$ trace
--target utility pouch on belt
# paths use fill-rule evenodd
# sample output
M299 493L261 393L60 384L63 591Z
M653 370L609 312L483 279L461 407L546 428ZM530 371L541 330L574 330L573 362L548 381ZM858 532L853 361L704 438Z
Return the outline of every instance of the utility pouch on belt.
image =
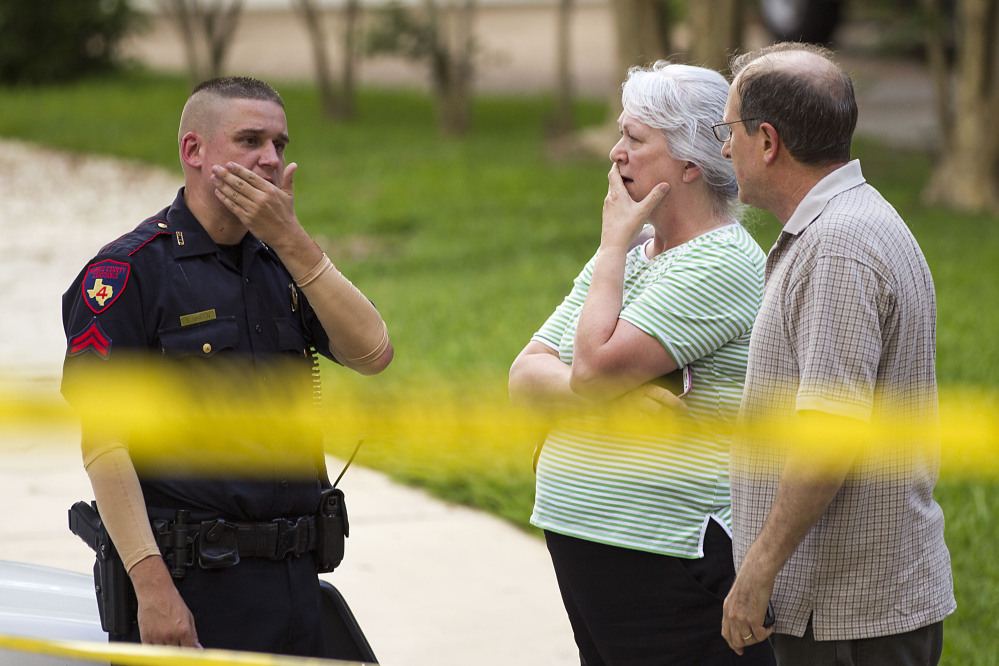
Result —
M69 511L69 529L82 539L96 554L96 561L94 567L94 580L100 618L103 630L111 634L123 634L128 633L137 611L137 604L133 586L125 570L123 563L102 523L95 504L81 501L75 503Z
M335 487L322 491L318 512L316 518L317 536L316 559L319 573L324 573L332 571L340 564L344 556L345 538L349 536L349 526L343 492Z
M237 536L236 525L221 519L203 522L197 536L198 546L196 550L199 564L204 569L224 568L238 564L240 560Z

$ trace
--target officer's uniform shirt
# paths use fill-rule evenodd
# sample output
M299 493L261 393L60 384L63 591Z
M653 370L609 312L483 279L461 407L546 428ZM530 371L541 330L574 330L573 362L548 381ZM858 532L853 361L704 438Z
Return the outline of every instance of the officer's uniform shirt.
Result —
M63 320L68 342L63 378L63 392L69 400L89 390L85 372L118 365L138 351L176 361L191 377L191 390L218 391L219 385L238 388L241 395L255 400L254 387L281 391L288 383L268 383L278 360L289 360L302 379L294 384L310 393L311 360L307 352L310 341L319 353L331 358L328 335L272 250L248 233L240 245L241 259L238 267L210 237L188 208L181 189L172 205L106 247L83 269L63 298ZM225 476L225 461L220 461L219 475L206 478L184 473L184 456L198 456L207 442L225 442L227 456L237 461L242 452L253 457L271 445L274 458L291 455L279 440L296 430L294 422L278 425L279 433L265 433L247 442L246 433L197 432L193 437L164 433L157 446L166 462L155 474L137 465L145 499L153 518L159 508L170 514L181 508L192 511L192 519L221 518L258 521L279 517L313 514L318 503L320 476L317 472L319 441L307 442L300 475L265 475L251 480ZM143 398L145 407L170 413L171 404L161 404L153 386ZM178 432L192 433L191 423L184 423L185 414L177 413ZM114 419L116 406L110 403L103 414L83 417ZM218 380L207 384L201 381L207 376Z

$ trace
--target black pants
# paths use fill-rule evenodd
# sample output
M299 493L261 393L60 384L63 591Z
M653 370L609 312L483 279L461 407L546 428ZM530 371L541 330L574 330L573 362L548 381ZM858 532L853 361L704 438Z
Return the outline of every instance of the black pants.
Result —
M182 580L176 582L178 590L194 617L199 641L205 647L301 656L323 656L320 589L314 558L310 555L275 561L258 558L244 558L235 566L210 570L192 566ZM129 635L110 636L111 641L140 642L137 624Z
M812 666L935 666L940 661L943 645L943 621L907 633L864 639L829 641L818 641L814 639L811 619L807 626L804 636L800 638L783 634L773 634L771 638L779 663L783 666L807 665Z
M721 526L711 520L705 538L705 557L694 560L667 556L600 544L550 532L545 533L562 596L579 650L581 666L642 666L723 665L772 666L775 662L769 642L750 646L741 657L731 650L721 635L722 604L735 576L730 539Z

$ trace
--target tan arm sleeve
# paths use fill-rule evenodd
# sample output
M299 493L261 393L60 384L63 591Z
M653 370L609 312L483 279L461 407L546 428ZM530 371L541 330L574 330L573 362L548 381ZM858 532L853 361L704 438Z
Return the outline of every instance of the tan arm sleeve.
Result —
M147 557L160 555L149 521L139 481L125 444L113 443L91 451L84 457L84 466L90 478L101 518L124 564L126 571L130 571L133 566Z
M295 280L309 301L324 328L330 337L331 351L345 366L352 368L369 364L379 359L390 345L387 328L379 313L365 296L335 268L325 253L322 259L311 271Z

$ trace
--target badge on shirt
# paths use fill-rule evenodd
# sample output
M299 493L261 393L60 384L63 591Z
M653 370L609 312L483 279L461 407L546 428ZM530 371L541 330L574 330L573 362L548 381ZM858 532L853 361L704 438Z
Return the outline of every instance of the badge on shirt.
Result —
M80 332L70 338L67 354L73 357L91 351L95 353L102 358L108 359L112 342L102 329L96 317Z
M111 260L104 260L93 264L88 268L83 281L82 290L84 299L90 309L96 314L103 312L120 296L126 286L130 270L130 265L120 262Z

